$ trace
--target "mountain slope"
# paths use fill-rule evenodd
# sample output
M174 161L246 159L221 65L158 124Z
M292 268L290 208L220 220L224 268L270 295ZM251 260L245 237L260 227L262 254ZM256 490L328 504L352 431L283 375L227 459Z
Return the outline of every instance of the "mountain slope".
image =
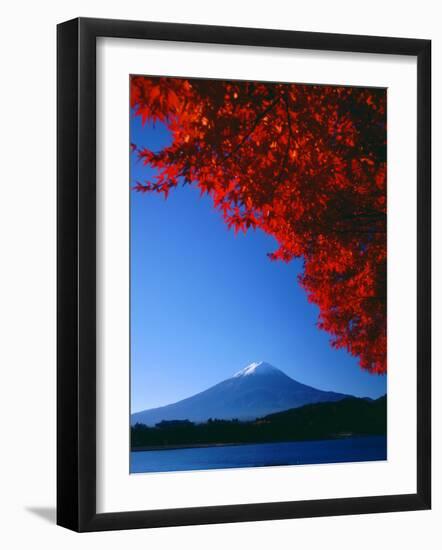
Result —
M257 362L251 364L231 377L202 392L173 404L132 414L131 419L131 424L140 423L148 425L153 425L163 420L182 420L187 419L194 422L204 422L211 418L248 420L308 404L322 402L337 401L349 396L343 394L324 391L299 383L285 374L280 370L265 362Z

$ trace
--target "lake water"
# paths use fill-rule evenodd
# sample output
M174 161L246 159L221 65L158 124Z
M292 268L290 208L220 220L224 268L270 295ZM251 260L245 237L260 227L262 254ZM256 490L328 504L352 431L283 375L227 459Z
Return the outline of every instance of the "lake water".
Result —
M386 460L387 456L386 436L370 436L368 437L357 437L334 440L270 443L169 450L141 451L131 452L131 473L217 469L251 467L313 464L370 461Z

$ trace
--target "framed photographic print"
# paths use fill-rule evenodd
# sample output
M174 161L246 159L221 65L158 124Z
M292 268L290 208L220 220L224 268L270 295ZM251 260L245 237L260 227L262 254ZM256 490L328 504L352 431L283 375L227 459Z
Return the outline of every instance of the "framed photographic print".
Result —
M80 18L58 25L58 524L77 531L90 531L428 509L431 504L430 389L430 41L425 40Z

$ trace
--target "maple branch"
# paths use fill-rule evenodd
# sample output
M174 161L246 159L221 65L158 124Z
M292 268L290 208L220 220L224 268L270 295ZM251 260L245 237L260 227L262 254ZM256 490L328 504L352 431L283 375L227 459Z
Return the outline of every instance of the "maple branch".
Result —
M361 219L365 218L384 221L388 215L385 213L380 211L370 210L366 210L354 213L350 213L346 215L340 215L341 220Z
M257 116L251 128L248 133L244 136L234 149L224 157L222 162L224 163L235 154L238 152L238 151L253 133L261 121L276 105L280 100L280 96L278 96L264 111Z
M386 234L386 230L361 229L360 230L356 229L345 230L333 229L332 227L331 232L345 234Z
M287 124L289 136L288 137L286 149L285 153L279 174L277 180L277 187L281 183L283 174L285 170L287 164L290 148L292 137L292 132L290 115L288 102L287 98L285 94L283 94L283 100L286 108Z

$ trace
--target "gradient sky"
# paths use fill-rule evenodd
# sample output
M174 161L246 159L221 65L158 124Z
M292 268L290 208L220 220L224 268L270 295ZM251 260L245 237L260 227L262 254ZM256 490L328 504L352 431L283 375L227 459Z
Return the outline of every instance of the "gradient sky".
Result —
M318 308L307 301L306 295L297 282L297 276L302 269L302 261L294 261L289 264L269 261L266 253L277 249L276 240L258 230L236 235L227 227L207 196L201 197L199 191L190 185L172 191L166 201L161 194L131 192L131 412L172 403L201 391L229 377L252 361L267 361L298 381L322 389L362 396L377 397L386 393L386 377L369 374L359 368L358 361L343 350L334 350L329 344L329 335L316 327ZM163 125L141 124L140 118L131 116L131 142L157 151L169 143L170 137ZM131 184L148 179L154 172L137 161L136 154L131 155Z

